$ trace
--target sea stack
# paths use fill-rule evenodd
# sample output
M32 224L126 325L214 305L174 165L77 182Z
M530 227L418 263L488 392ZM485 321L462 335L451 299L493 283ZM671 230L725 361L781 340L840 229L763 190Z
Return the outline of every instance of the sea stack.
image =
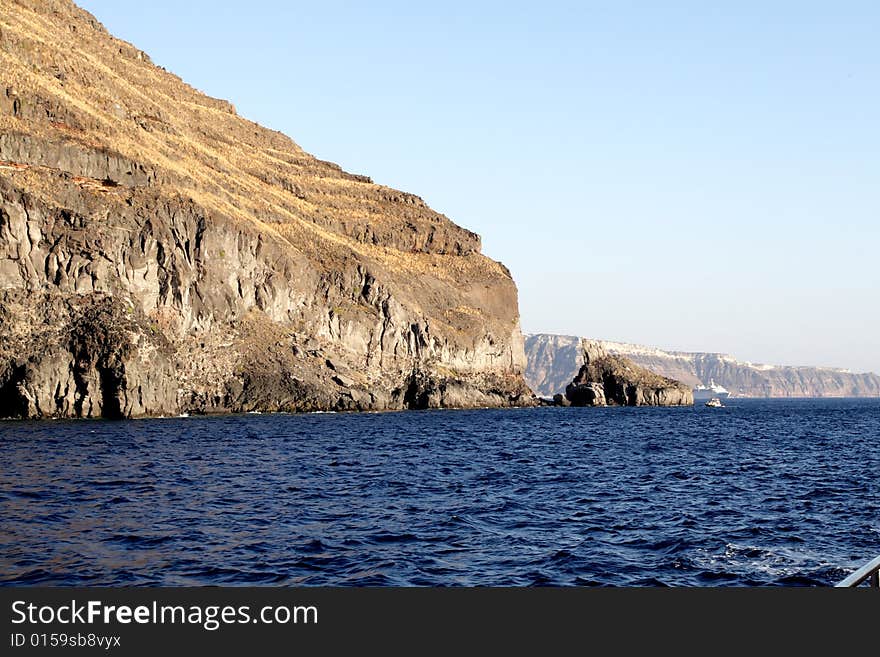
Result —
M288 137L241 118L231 103L206 96L151 62L144 52L111 36L91 15L66 0L4 0L0 33L0 417L126 417L197 413L508 406L533 403L521 373L525 364L515 284L507 268L481 254L480 237L429 208L419 196L391 189L308 154Z
M678 381L658 375L633 363L624 357L609 354L597 342L584 340L581 344L583 351L583 364L574 380L566 387L565 398L572 406L604 406L608 405L631 406L693 406L693 394L690 387Z

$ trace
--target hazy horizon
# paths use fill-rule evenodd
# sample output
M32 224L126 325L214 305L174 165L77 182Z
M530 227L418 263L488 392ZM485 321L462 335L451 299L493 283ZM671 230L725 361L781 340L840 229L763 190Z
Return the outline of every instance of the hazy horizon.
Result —
M101 0L79 2L115 35L146 51L154 61L206 93L232 101L240 115L289 135L307 151L389 186L420 195L430 206L483 237L484 253L508 266L519 289L523 332L586 336L682 351L723 352L754 363L821 366L880 372L880 284L877 176L880 166L878 42L880 7L870 3L731 3L723 8L694 2L640 3L454 3L424 7L397 2L298 5L273 1L124 4Z

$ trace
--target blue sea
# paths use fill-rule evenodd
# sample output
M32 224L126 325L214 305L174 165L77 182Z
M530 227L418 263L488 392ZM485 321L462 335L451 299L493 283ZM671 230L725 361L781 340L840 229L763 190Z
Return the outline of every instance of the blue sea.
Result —
M353 414L253 415L121 421L0 422L0 585L162 585L685 586L830 585L880 552L880 400L730 400L724 408L553 408Z

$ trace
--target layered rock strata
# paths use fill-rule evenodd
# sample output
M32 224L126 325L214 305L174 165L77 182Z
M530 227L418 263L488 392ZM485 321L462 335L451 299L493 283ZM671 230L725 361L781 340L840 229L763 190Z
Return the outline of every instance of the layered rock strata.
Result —
M66 0L7 0L0 11L0 417L128 417L197 413L507 406L533 403L522 377L524 357L516 288L506 267L480 254L480 237L430 209L419 197L385 187L308 154L287 137L239 117L230 103L205 96L150 61L146 53L109 35L93 17Z

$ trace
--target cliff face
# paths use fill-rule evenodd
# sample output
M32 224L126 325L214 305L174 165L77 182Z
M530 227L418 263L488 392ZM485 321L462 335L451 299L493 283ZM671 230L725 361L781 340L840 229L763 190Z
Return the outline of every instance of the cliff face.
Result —
M528 384L537 396L552 397L565 391L566 387L578 374L581 367L584 363L584 352L582 346L582 339L578 337L548 334L525 335L525 348L526 360L525 377Z
M515 285L505 267L481 255L479 237L430 209L416 196L384 187L306 154L287 137L240 118L230 104L205 96L151 63L143 52L110 36L90 15L65 0L6 0L0 10L0 416L121 417L199 412L499 406L531 402L522 377L524 358Z
M870 373L859 374L831 368L771 366L740 361L731 356L715 353L677 352L630 344L605 341L594 341L608 353L623 356L636 364L660 375L678 380L693 387L713 381L740 397L880 397L880 376ZM582 339L576 337L539 334L526 337L527 368L526 379L538 395L550 396L565 389L565 382L576 375L583 361L578 357L577 346Z
M609 354L598 342L582 340L580 344L583 363L574 379L565 389L565 398L573 406L603 406L607 405L638 406L654 405L665 406L693 405L693 395L689 386L672 379L661 376L640 367L625 357Z

